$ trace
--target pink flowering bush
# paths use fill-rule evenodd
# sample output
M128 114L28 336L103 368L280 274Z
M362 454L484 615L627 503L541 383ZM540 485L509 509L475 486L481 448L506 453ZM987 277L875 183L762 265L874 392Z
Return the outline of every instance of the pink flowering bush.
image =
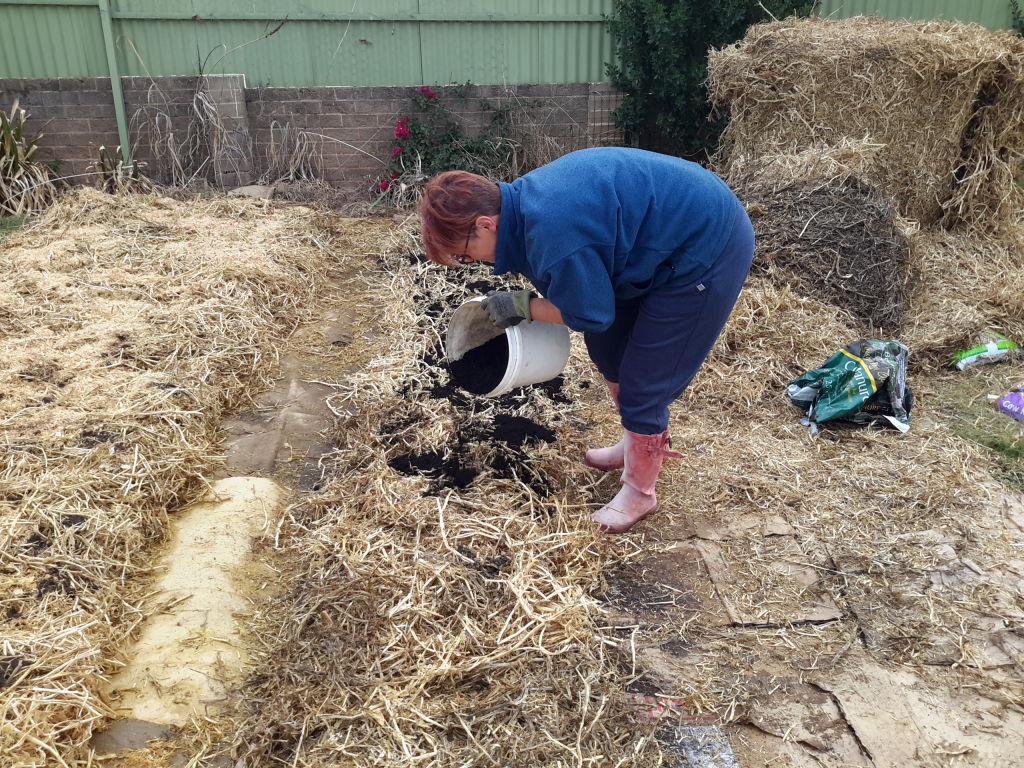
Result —
M462 169L495 178L513 178L520 169L512 167L515 154L512 143L501 136L502 123L499 118L503 113L496 111L491 125L476 136L467 136L445 104L446 96L425 85L416 88L411 95L412 111L397 120L392 131L394 139L388 154L385 173L375 182L375 190L382 198L389 197L396 201L408 186L420 184L440 171Z
M405 116L399 119L394 130L394 136L398 139L409 139L411 134L407 122L408 124L409 116Z

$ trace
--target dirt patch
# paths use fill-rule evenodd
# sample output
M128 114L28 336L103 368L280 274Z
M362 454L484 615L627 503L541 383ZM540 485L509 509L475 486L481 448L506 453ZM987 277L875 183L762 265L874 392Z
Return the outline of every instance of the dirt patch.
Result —
M530 449L542 443L552 443L555 439L554 431L525 418L498 413L490 423L482 421L462 423L456 431L456 440L443 448L416 454L400 455L388 460L389 466L405 475L419 475L432 480L424 494L435 495L447 488L464 489L484 471L490 476L509 479L526 478L536 494L542 498L550 494L550 486L531 468Z

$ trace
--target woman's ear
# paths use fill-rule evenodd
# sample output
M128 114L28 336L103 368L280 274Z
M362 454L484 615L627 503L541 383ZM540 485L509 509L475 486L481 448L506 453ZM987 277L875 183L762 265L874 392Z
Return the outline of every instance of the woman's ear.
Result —
M478 216L475 223L477 228L481 228L487 231L497 231L498 217L494 216Z

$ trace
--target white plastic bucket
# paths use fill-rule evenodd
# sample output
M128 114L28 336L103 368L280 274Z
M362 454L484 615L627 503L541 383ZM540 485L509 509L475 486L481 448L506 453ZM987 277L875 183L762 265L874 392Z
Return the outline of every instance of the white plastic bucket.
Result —
M446 342L446 354L452 362L460 359L469 351L504 333L508 347L508 359L504 376L490 392L485 393L483 397L497 397L519 387L532 385L553 379L562 372L568 360L570 349L569 330L563 325L537 321L520 323L503 330L496 328L480 303L486 297L476 297L466 302L456 310L448 326Z

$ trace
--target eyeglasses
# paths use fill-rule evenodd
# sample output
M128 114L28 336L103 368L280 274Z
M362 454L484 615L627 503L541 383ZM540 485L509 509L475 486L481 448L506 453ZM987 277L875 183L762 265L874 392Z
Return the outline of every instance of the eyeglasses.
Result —
M458 263L462 265L467 265L474 264L476 260L467 254L469 241L473 232L473 228L471 227L467 234L462 253L458 254L451 254L450 258Z

